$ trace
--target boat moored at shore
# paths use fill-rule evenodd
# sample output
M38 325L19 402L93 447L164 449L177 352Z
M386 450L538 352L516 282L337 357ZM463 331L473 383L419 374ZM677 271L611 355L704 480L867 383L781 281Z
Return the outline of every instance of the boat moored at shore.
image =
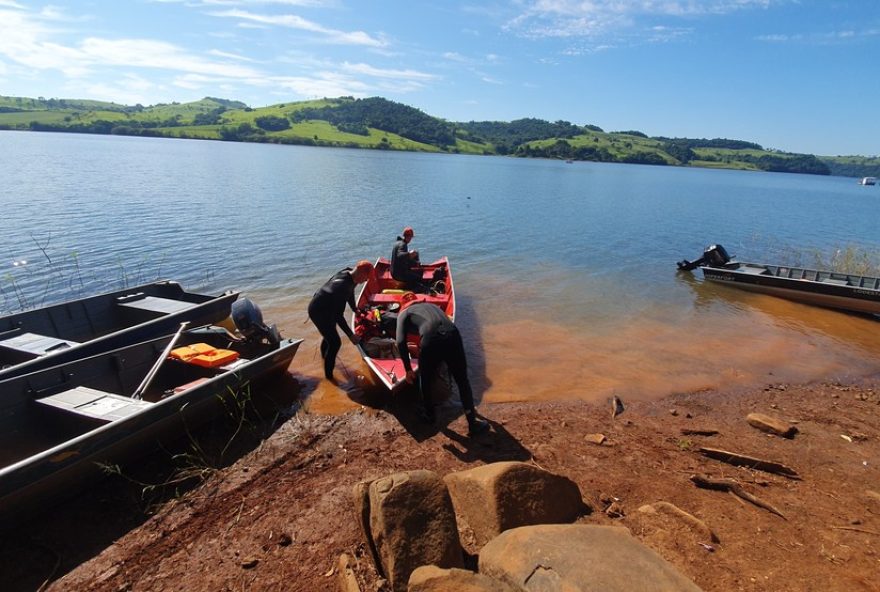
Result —
M381 258L376 261L373 273L360 291L356 301L358 312L352 315L351 324L353 331L362 337L359 350L365 362L382 384L390 390L396 389L405 383L406 372L403 363L396 352L395 337L397 313L404 293L403 285L391 277L389 260ZM423 282L433 287L429 294L419 295L421 300L438 305L451 320L455 319L456 303L449 260L445 257L432 263L420 266ZM410 347L411 360L413 371L418 369L417 344L413 342Z
M230 290L216 297L186 291L176 282L164 280L0 317L0 380L21 375L171 333L184 321L196 326L217 323L229 317L232 305L239 294Z
M9 525L53 500L69 493L101 476L101 465L127 462L154 450L159 443L178 438L216 414L222 403L242 402L249 385L286 371L302 340L278 338L276 331L268 330L245 337L231 334L226 328L208 326L165 336L1 381L0 416L0 525Z
M678 268L686 272L700 267L706 280L724 283L741 289L768 294L810 304L852 312L870 314L880 314L880 277L866 276L788 266L741 262L733 260L722 245L711 245L705 249L702 257L692 262L685 260L678 263Z

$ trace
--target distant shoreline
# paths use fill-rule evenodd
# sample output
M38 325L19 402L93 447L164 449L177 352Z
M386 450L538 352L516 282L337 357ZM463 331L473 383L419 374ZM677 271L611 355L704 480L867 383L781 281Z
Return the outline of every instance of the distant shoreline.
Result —
M38 131L194 139L421 152L508 156L593 162L749 170L852 177L880 176L880 157L844 156L819 156L766 149L751 141L723 139L651 137L637 130L606 132L596 125L577 125L563 121L552 122L531 118L512 121L450 122L433 117L414 108L378 97L359 99L349 97L285 103L254 109L240 102L208 97L196 102L130 106L74 99L38 99L0 96L0 130Z

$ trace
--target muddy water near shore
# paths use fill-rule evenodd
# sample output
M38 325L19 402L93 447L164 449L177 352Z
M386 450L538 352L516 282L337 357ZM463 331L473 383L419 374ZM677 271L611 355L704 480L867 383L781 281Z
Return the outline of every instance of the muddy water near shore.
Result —
M566 294L565 282L558 281L555 295L542 288L547 283L518 285L502 277L464 275L457 285L459 309L456 321L462 331L469 358L469 372L478 401L493 402L585 400L598 402L616 394L627 400L650 400L677 393L748 388L780 382L800 383L818 380L850 380L880 371L880 324L874 319L808 306L768 296L749 293L691 278L679 280L688 290L683 298L637 299L649 305L633 307L619 289L596 280ZM382 406L383 389L372 384L367 369L348 342L344 343L337 366L338 386L320 378L319 336L305 315L307 300L263 293L265 316L278 323L284 334L307 339L291 369L304 383L303 392L312 411L336 414L360 405ZM518 296L510 299L494 298L498 293Z

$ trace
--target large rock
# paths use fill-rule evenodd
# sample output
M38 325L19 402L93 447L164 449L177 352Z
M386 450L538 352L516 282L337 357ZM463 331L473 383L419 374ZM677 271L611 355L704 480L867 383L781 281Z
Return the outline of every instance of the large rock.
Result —
M583 512L585 508L578 486L568 478L550 473L529 464L518 462L498 462L464 471L447 474L444 479L449 488L456 511L473 532L477 545L481 546L505 530L525 525L570 522Z
M405 591L411 573L419 566L431 564L446 568L463 566L463 552L460 544L453 506L446 486L436 473L424 470L416 470L383 477L368 484L362 483L355 487L355 499L360 520L369 544L379 562L377 568L389 581L392 591Z
M653 551L633 538L625 528L587 525L539 525L518 528L506 531L488 543L480 552L479 572L509 585L515 590L526 592L700 592L699 588Z
M408 592L516 592L506 585L483 575L462 569L443 569L433 565L429 566L423 566L413 571L409 579Z

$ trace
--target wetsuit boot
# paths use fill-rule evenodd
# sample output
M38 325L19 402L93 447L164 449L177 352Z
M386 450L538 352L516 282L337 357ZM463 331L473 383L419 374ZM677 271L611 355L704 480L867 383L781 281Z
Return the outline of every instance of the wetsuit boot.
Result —
M489 424L487 421L477 418L474 410L472 410L465 413L468 424L468 435L472 437L478 435L485 433L489 431Z

